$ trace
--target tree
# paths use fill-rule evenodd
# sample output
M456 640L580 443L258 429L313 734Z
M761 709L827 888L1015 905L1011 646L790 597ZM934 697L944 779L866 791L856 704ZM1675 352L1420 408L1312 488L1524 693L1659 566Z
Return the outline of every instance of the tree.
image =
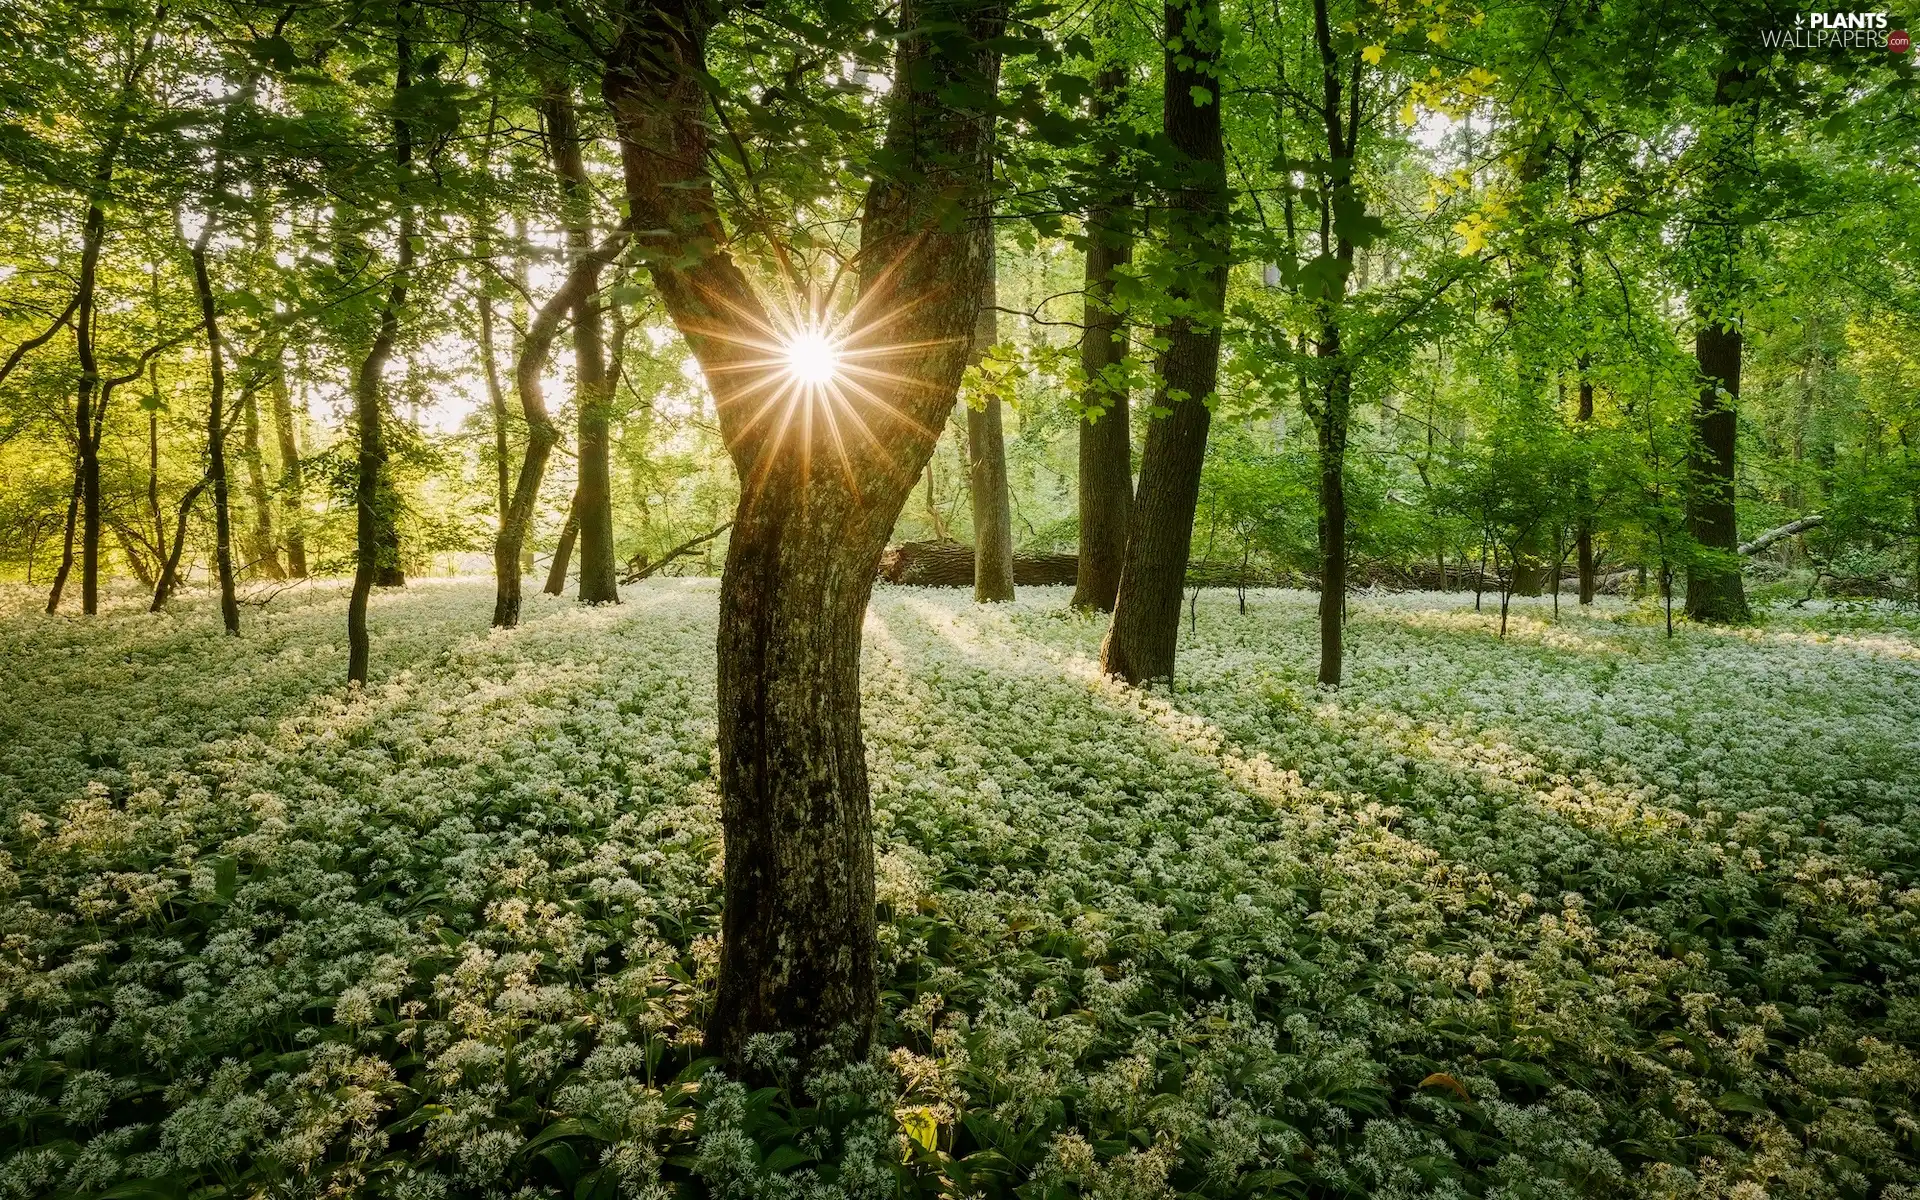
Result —
M1118 594L1133 498L1132 456L1125 316L1116 299L1116 282L1133 258L1133 197L1123 183L1121 154L1113 126L1124 101L1127 66L1115 58L1102 65L1094 78L1091 118L1100 150L1096 164L1095 195L1086 215L1085 284L1080 362L1084 379L1078 437L1079 561L1073 606L1111 612Z
M49 596L47 612L57 611L71 562L76 506L81 518L82 610L90 615L98 611L99 537L101 528L99 442L104 426L104 414L94 411L100 382L96 329L98 270L107 230L106 208L110 204L115 172L133 118L143 75L149 66L166 10L162 5L148 23L144 37L135 36L127 50L110 125L92 170L83 225L81 258L73 303L68 310L75 336L79 369L74 424L76 451L75 502L70 504L65 554Z
M1014 599L1014 565L1009 494L1001 396L983 375L978 376L982 385L966 405L967 450L975 547L975 600L981 603ZM987 266L970 348L971 365L978 371L997 338L997 305L992 238L989 233Z
M585 263L585 276L572 299L579 475L572 522L577 520L580 557L578 597L584 603L610 603L618 601L613 535L608 422L613 387L607 360L603 312L598 296L600 271L608 261L593 254L592 189L586 170L570 85L554 81L543 103L552 158L559 182L569 256Z
M862 209L853 345L842 348L847 387L814 386L781 376L780 320L816 360L822 349L814 312L774 315L731 255L708 175L707 40L717 14L704 2L623 5L604 87L619 129L627 196L643 259L659 296L705 372L742 486L720 591L719 752L727 888L719 987L707 1030L707 1049L736 1061L754 1033L790 1032L808 1052L834 1043L857 1055L871 1038L877 997L870 809L860 725L859 664L862 622L881 550L954 402L990 258L985 218L992 153L993 102L1006 9L996 0L916 0L900 12L884 139Z
M282 354L277 352L268 372L267 381L271 396L275 432L281 467L280 486L286 510L284 523L288 573L297 580L308 577L305 531L305 477L295 423L293 406Z
M383 425L383 374L396 346L416 253L416 214L407 190L414 149L411 123L406 115L413 78L410 4L404 0L395 6L395 52L392 124L400 210L395 264L378 317L376 330L354 377L353 408L357 441L354 497L355 527L355 570L348 608L349 683L367 683L370 653L367 613L371 589L379 582L393 580L398 571L397 500L387 476L388 453Z
M1687 526L1696 549L1687 558L1686 614L1695 620L1738 623L1750 619L1740 568L1733 556L1739 543L1735 495L1735 464L1743 339L1740 323L1740 233L1730 198L1746 175L1753 131L1753 79L1737 64L1720 68L1701 146L1709 164L1690 238L1699 273L1690 300L1696 325L1695 350L1701 381L1691 420L1693 435L1688 454Z
M1126 549L1110 627L1101 649L1101 670L1133 683L1172 677L1183 585L1217 380L1230 239L1220 105L1221 26L1219 0L1169 0L1164 9L1166 38L1163 125L1170 159L1164 164L1170 184L1166 256L1174 264L1167 319L1156 335L1163 348L1155 368L1158 382L1129 523Z

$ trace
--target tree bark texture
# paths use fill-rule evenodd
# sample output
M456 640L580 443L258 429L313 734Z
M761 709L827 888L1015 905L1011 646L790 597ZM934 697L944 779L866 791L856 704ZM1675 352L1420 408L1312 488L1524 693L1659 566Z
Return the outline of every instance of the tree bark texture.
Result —
M370 638L367 615L371 590L387 571L398 570L397 562L381 560L397 551L395 496L386 479L387 459L382 410L382 378L396 344L414 258L415 214L410 200L401 199L396 267L382 306L375 335L355 374L354 411L357 439L355 502L356 568L348 608L349 683L366 684L370 662ZM411 43L408 31L409 5L403 2L396 8L395 112L404 111L412 72ZM396 161L402 190L412 169L413 149L410 123L397 115L394 120Z
M1339 213L1362 207L1352 174L1360 123L1359 61L1354 62L1349 84L1335 47L1327 0L1314 0L1315 36L1322 67L1322 118L1328 155L1320 201L1320 241L1324 252L1332 253L1333 267L1315 304L1318 319L1314 345L1319 380L1309 405L1315 423L1319 468L1319 529L1321 584L1318 611L1320 654L1317 679L1324 686L1339 686L1344 669L1344 626L1348 565L1344 462L1348 443L1353 369L1344 341L1340 316L1355 247L1340 229Z
M208 352L209 386L206 423L208 450L207 477L213 490L215 529L215 561L223 623L228 634L239 634L239 615L234 580L229 482L225 450L225 386L224 349L208 262L208 246L214 223L210 215L191 253L194 280Z
M857 301L844 326L861 332L843 371L858 385L801 395L766 364L769 311L729 256L708 177L704 47L712 10L697 0L631 1L625 8L604 90L618 122L627 195L642 254L661 299L699 361L716 401L723 438L743 484L720 589L718 719L726 898L718 994L706 1029L706 1049L735 1063L755 1033L791 1033L803 1058L830 1046L859 1058L871 1040L877 1002L871 813L860 725L859 662L864 615L880 553L954 403L989 262L985 217L992 156L992 116L966 99L995 90L1005 7L999 0L908 0L901 12L884 147L887 162L864 199Z
M299 450L293 407L283 365L276 360L267 381L272 398L275 429L281 466L280 483L285 509L284 529L288 572L295 579L305 579L308 574L304 535L304 469Z
M580 527L580 496L576 485L551 561L543 592L556 596L564 594L565 585Z
M528 426L528 440L505 518L495 543L496 604L492 622L495 627L512 628L518 624L522 601L523 553L549 458L559 435L546 406L542 379L561 322L597 285L600 270L626 246L626 231L617 231L590 253L575 260L560 288L537 310L524 336L514 382ZM567 559L577 527L578 499L576 494L545 591L557 595L563 591Z
M1736 451L1743 337L1739 321L1741 235L1716 198L1744 180L1743 168L1750 153L1746 72L1729 66L1717 75L1713 119L1701 136L1709 162L1702 217L1689 232L1690 251L1697 257L1699 274L1692 298L1696 324L1696 360L1702 383L1692 411L1687 467L1686 518L1696 552L1688 556L1685 610L1689 619L1735 623L1750 620L1740 567L1734 557L1739 543L1735 501Z
M1688 462L1687 516L1689 532L1696 544L1713 557L1694 556L1687 565L1685 612L1690 619L1718 622L1743 622L1750 619L1740 567L1732 558L1739 546L1734 490L1737 413L1743 338L1739 329L1724 327L1709 319L1696 332L1696 357L1703 381L1692 412L1692 434Z
M254 520L251 542L255 564L263 575L272 580L285 579L286 573L280 562L272 519L272 505L266 481L261 444L257 388L250 386L245 391L242 403L243 437L243 453Z
M1111 612L1118 592L1133 496L1129 398L1123 370L1127 349L1124 319L1114 306L1115 274L1131 262L1133 245L1132 196L1128 191L1100 197L1088 210L1081 365L1086 381L1081 399L1083 413L1078 432L1079 573L1072 605ZM1125 67L1114 63L1096 75L1092 119L1102 133L1119 105L1126 78ZM1110 138L1102 152L1098 180L1116 179L1123 167Z
M1167 214L1169 254L1181 264L1170 297L1174 313L1159 332L1167 348L1160 357L1154 409L1168 413L1149 424L1137 491L1132 502L1122 574L1101 656L1102 670L1130 682L1172 678L1183 586L1217 379L1228 256L1227 194L1219 98L1220 10L1218 0L1168 0L1165 9L1167 48L1163 128L1173 156L1167 166L1176 180Z
M951 542L909 542L888 548L881 557L878 572L880 578L892 583L909 586L938 586L971 587L975 585L976 551L971 547ZM1056 586L1076 583L1078 575L1078 556L1069 554L1015 554L1012 563L1014 583L1019 586Z
M515 386L528 427L527 444L495 545L496 602L492 625L505 628L518 626L522 604L522 578L525 573L527 541L548 462L559 435L546 405L542 379L561 323L570 312L577 317L598 287L601 272L626 246L627 232L621 228L594 248L577 247L569 231L571 263L560 288L540 306L528 325L515 370ZM584 181L571 96L564 88L549 87L541 102L549 133L550 153L563 184L570 178ZM577 492L545 591L558 595L563 590L567 559L577 527L578 499Z
M1011 525L1011 507L1000 396L989 393L978 407L971 399L967 405L967 434L970 490L976 557L974 580L976 603L1011 601L1016 596ZM989 265L972 339L970 358L973 366L982 363L990 346L997 340L997 287L992 272L991 232L989 236Z
M577 430L578 478L575 502L579 534L578 599L585 603L615 603L618 599L611 502L609 413L612 398L605 342L604 313L597 296L602 261L593 254L591 193L570 86L551 88L545 102L551 154L562 192L566 240L571 260L589 263L590 279L573 301L573 328Z
M99 473L99 437L94 431L103 426L94 408L100 381L95 326L98 264L106 233L105 211L112 188L114 172L129 126L139 80L153 52L165 8L158 10L141 47L129 59L121 80L112 127L95 162L82 233L82 259L72 312L80 370L76 400L76 482L81 530L82 606L85 615L98 612L99 539L102 519ZM47 612L57 611L70 563L72 532L70 520L67 552L49 599ZM9 360L9 369L19 361L17 357Z

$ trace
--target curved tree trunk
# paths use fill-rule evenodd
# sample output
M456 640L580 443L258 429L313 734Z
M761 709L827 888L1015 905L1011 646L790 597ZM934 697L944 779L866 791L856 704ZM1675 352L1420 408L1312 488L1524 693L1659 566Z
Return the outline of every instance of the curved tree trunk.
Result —
M580 529L580 494L576 485L554 553L550 561L548 574L543 590L547 595L564 595L565 583Z
M618 231L590 254L575 261L560 289L541 306L527 329L516 370L516 385L528 426L528 442L504 522L495 543L496 603L492 625L511 629L518 624L522 600L523 552L548 461L559 436L545 405L542 379L561 321L597 284L599 270L626 245L626 232ZM574 519L570 513L563 551L556 555L557 575L550 575L546 590L557 595L563 590L566 551L570 549Z
M206 424L208 447L208 478L214 494L215 563L224 628L231 635L239 634L239 616L234 581L229 483L225 452L225 382L224 347L208 265L208 247L216 223L210 214L190 253L195 289L207 342L209 382Z
M387 457L382 416L382 378L398 338L400 313L405 304L414 255L415 214L410 200L401 200L395 271L381 310L377 332L355 375L354 412L358 439L355 496L356 567L348 607L349 683L366 684L371 657L367 612L371 590L387 571L398 571L398 562L381 562L383 554L391 556L397 551L392 489L385 482ZM395 112L403 111L411 83L412 59L408 25L410 5L403 0L396 8ZM395 116L396 160L403 178L411 171L413 149L410 123L402 117Z
M720 591L718 728L726 893L719 984L705 1045L737 1068L753 1034L791 1033L803 1060L830 1046L860 1059L871 1040L878 1003L871 814L860 729L858 671L864 613L881 549L953 406L988 262L984 220L953 221L954 203L983 216L991 182L992 116L957 105L996 86L1005 7L997 0L908 0L901 12L884 149L895 169L874 179L863 207L858 305L849 326L865 330L849 371L863 387L828 390L823 400L851 435L836 446L827 420L756 421L783 384L753 344L768 325L766 306L724 251L706 167L704 42L712 9L694 0L628 0L605 90L619 123L627 192L636 228L655 241L645 259L659 294L696 356L714 393L724 438L743 485ZM851 433L855 417L872 437Z
M1011 601L1015 596L1010 499L1000 396L989 393L981 406L967 405L967 423L970 490L975 541L975 602ZM970 348L971 365L978 366L997 337L997 284L993 277L992 233L988 233L989 264Z
M560 180L570 258L591 264L590 285L577 296L572 309L576 388L578 475L575 509L578 521L580 561L577 598L584 603L617 603L617 565L614 555L611 498L609 409L611 400L602 308L596 295L603 261L591 254L592 223L591 194L570 86L554 85L543 102L555 172Z
M45 610L50 616L57 611L74 562L77 524L85 476L83 468L76 470L65 522L62 557L51 587Z
M101 515L97 429L103 425L93 408L99 381L94 319L97 295L97 268L105 237L105 208L112 186L114 170L128 128L139 79L153 51L166 9L158 9L141 48L128 60L119 91L113 125L96 161L83 225L82 262L72 310L80 370L76 412L76 492L79 498L81 529L82 603L84 614L97 613L99 542ZM47 605L49 614L57 609L68 568L64 562Z
M1158 365L1159 384L1154 407L1171 413L1149 425L1137 492L1133 500L1123 567L1111 624L1101 651L1102 670L1132 683L1172 678L1183 586L1217 379L1228 256L1227 198L1217 74L1220 12L1218 0L1166 0L1164 129L1181 182L1167 213L1169 253L1181 265L1171 294L1182 308L1159 332L1166 346ZM1189 22L1204 26L1194 38Z
M1131 193L1120 193L1096 202L1088 211L1081 365L1086 379L1078 437L1079 572L1072 605L1111 612L1119 587L1133 497L1129 400L1121 365L1127 353L1124 321L1113 305L1115 272L1132 261ZM1095 79L1093 123L1102 129L1118 106L1126 80L1124 64L1105 66ZM1100 178L1116 177L1122 168L1118 152L1109 141L1101 156Z
M187 526L195 503L210 481L205 474L184 494L177 508L175 533L172 545L163 562L149 609L150 613L160 613L170 598L178 580L180 562L185 543Z

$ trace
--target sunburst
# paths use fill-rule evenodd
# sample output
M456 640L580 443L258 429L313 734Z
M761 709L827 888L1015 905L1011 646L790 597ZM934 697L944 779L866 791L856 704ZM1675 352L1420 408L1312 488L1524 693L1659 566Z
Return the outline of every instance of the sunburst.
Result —
M926 298L894 305L886 313L868 313L870 297L890 289L865 287L862 298L835 316L832 284L822 296L804 297L790 288L783 305L762 315L712 296L737 322L704 328L699 333L729 345L736 353L710 369L733 377L711 380L718 404L745 414L730 436L730 445L752 436L762 443L743 485L756 490L779 463L794 455L804 483L811 475L816 447L830 452L849 487L858 495L860 486L853 458L861 444L890 459L892 454L874 426L888 422L905 423L928 437L939 433L895 402L903 393L930 386L926 380L890 369L888 361L965 338L888 342L884 334Z

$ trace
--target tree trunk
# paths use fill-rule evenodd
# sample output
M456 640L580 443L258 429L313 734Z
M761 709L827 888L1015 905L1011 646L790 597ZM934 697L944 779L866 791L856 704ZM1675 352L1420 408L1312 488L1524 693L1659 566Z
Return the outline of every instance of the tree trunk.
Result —
M77 438L76 485L81 512L82 607L85 614L97 613L99 544L101 509L98 451L101 442L95 431L102 423L92 409L99 382L94 316L96 307L98 263L105 237L105 208L112 185L114 168L128 128L138 80L153 50L165 11L163 6L156 14L141 48L128 60L120 88L112 127L95 163L87 211L83 223L82 260L73 309L79 372L75 426ZM67 571L64 563L47 606L50 614L57 608Z
M578 477L575 501L579 534L578 599L585 603L613 603L618 601L611 500L609 411L611 402L602 307L597 296L601 265L592 254L591 187L584 163L571 90L564 84L552 86L544 102L553 164L561 185L566 237L570 258L591 263L590 283L576 298L572 312L576 386Z
M299 453L293 409L283 363L276 360L268 381L273 400L273 411L281 468L281 485L285 506L285 542L287 553L287 569L292 578L303 579L308 575L304 537L304 467Z
M349 684L366 684L371 657L367 613L371 589L386 570L398 570L397 561L382 562L382 554L392 555L397 550L391 488L383 486L387 460L382 417L382 377L398 338L400 310L404 307L414 256L415 213L410 200L401 201L396 267L380 315L377 332L357 371L354 392L354 414L358 441L355 495L356 567L348 608ZM409 27L410 4L403 0L395 10L396 40L394 111L405 112L412 67ZM403 181L411 172L413 149L410 122L395 115L396 161Z
M580 515L581 511L579 490L576 485L554 554L550 562L549 571L543 590L546 594L557 595L564 594L566 578L580 527Z
M1735 502L1735 462L1743 337L1737 312L1739 231L1719 219L1708 219L1694 229L1695 248L1707 262L1705 277L1695 289L1696 359L1702 382L1691 416L1691 436L1687 458L1686 514L1689 533L1698 550L1687 556L1685 614L1692 619L1713 622L1744 622L1750 619L1740 568L1734 557L1739 543ZM1732 68L1721 71L1716 82L1714 127L1704 134L1720 144L1711 183L1729 186L1737 182L1735 164L1749 153L1736 110L1745 106L1745 73Z
M508 415L495 344L493 229L491 209L483 209L475 219L473 241L479 285L476 297L479 339L490 411L496 459L496 497L498 528L503 532L509 519L514 482L509 459ZM482 157L483 167L491 169L494 140L498 119L499 98L497 94L491 99Z
M1692 414L1692 438L1688 459L1687 517L1690 536L1712 558L1691 557L1687 566L1685 613L1691 619L1715 622L1743 622L1750 619L1740 568L1730 557L1737 553L1738 535L1733 491L1742 341L1740 329L1705 320L1696 333L1696 357L1703 380Z
M1593 532L1594 520L1590 493L1583 485L1576 537L1576 548L1579 604L1585 608L1593 603L1597 590L1597 567L1594 553ZM1580 360L1581 377L1578 392L1578 420L1583 424L1590 424L1594 414L1594 389L1591 379L1587 375L1589 360L1583 353Z
M255 516L252 540L255 563L266 577L273 580L285 579L286 573L280 562L273 529L271 501L266 481L260 439L257 388L249 386L246 390L242 403L244 460L248 478L249 497Z
M1821 514L1811 514L1760 534L1750 542L1740 544L1735 552L1745 558L1759 553L1780 540L1791 537L1824 524L1826 518Z
M1597 588L1593 541L1594 513L1589 477L1583 469L1577 495L1576 555L1578 579L1578 602L1584 608L1593 603ZM1591 376L1591 354L1584 342L1576 361L1578 384L1576 420L1583 431L1591 426L1594 415L1594 388ZM1584 305L1586 297L1585 243L1578 233L1569 258L1576 304ZM1584 164L1585 139L1583 134L1576 136L1569 158L1569 194L1577 199ZM1583 307L1578 316L1583 323L1589 319Z
M186 538L186 530L194 504L207 485L208 479L204 474L182 497L177 510L175 533L172 546L165 559L159 574L149 612L160 613L170 598L178 579L178 570Z
M1227 195L1219 97L1220 8L1218 0L1167 0L1163 128L1173 156L1168 164L1178 181L1167 214L1169 255L1180 266L1170 295L1177 312L1159 329L1166 348L1160 357L1154 409L1171 412L1149 425L1137 492L1132 503L1122 572L1109 630L1101 648L1101 670L1133 683L1172 677L1184 580L1217 379L1228 256Z
M1079 520L1079 575L1072 604L1111 612L1119 587L1133 496L1129 401L1123 362L1127 352L1124 318L1113 305L1115 273L1132 261L1132 194L1121 192L1098 200L1088 211L1081 365L1086 381L1080 402L1085 413L1079 424L1078 506ZM1126 79L1124 63L1106 65L1096 77L1092 120L1103 139L1099 180L1116 178L1122 170L1118 149L1106 125L1121 100Z
M93 433L95 422L94 406L99 380L99 370L95 351L94 318L98 258L104 237L104 213L97 202L89 207L84 226L83 253L78 289L80 299L75 326L80 371L76 410L77 478L81 516L82 610L88 616L97 612L99 542L101 523L101 501L98 449ZM59 587L64 581L64 565L48 611L57 603Z
M575 259L560 289L542 305L529 324L516 369L516 384L529 430L527 445L505 520L495 543L496 602L493 625L510 629L518 624L522 600L523 554L549 456L559 437L545 404L542 379L561 321L597 283L600 269L625 246L626 232L618 231L591 254ZM544 590L557 596L563 592L567 559L577 527L577 496Z
M50 615L57 612L75 557L75 545L78 515L84 486L84 470L76 469L75 475L65 522L62 557L53 581L45 611Z
M889 548L882 555L879 566L879 577L893 583L908 586L971 587L975 585L976 555L974 548L951 542L906 542ZM1015 586L1055 586L1076 583L1078 562L1077 555L1067 554L1014 554L1012 567Z
M232 537L225 446L225 389L224 348L208 266L208 248L215 222L210 213L191 253L195 290L208 349L209 386L206 423L208 447L208 477L214 494L215 560L223 623L228 634L239 634L239 617L232 558Z
M975 601L981 603L1011 601L1015 596L1010 500L1000 397L990 392L978 408L970 399L967 405L967 433L970 491L975 541ZM997 338L997 286L993 276L991 237L989 233L989 266L973 334L969 360L977 367Z
M1320 198L1320 242L1324 252L1331 250L1335 267L1315 303L1319 323L1314 350L1321 370L1317 400L1310 405L1316 426L1319 467L1319 536L1321 588L1318 609L1320 640L1319 683L1337 687L1343 679L1345 605L1347 581L1347 520L1344 490L1344 458L1348 441L1353 368L1343 341L1340 313L1345 297L1345 277L1353 261L1355 246L1340 230L1336 214L1363 208L1352 175L1360 128L1359 62L1354 62L1352 87L1344 83L1342 66L1334 44L1327 0L1314 0L1315 36L1322 67L1322 118L1328 155Z
M953 404L988 264L986 214L993 142L991 112L957 106L996 89L1005 7L995 0L908 0L900 14L883 161L863 206L854 355L842 369L861 386L828 386L802 397L765 365L760 331L772 327L765 305L725 252L706 167L705 39L712 8L695 0L628 0L604 90L618 120L629 206L656 287L714 390L722 433L743 485L719 596L718 734L726 874L719 984L704 1047L738 1068L752 1035L790 1033L803 1062L830 1048L858 1061L870 1044L878 1002L871 813L860 728L859 663L864 614L880 552ZM784 398L810 406L800 420L755 420ZM871 434L837 441L831 431L858 424Z
M1339 324L1330 320L1323 323L1315 354L1328 366L1316 423L1319 470L1319 541L1321 573L1318 615L1320 642L1318 683L1336 687L1342 682L1344 650L1344 612L1347 584L1347 519L1344 488L1344 457L1347 443L1351 394L1351 369L1344 353Z
M156 559L164 562L168 553L164 519L159 498L159 474L160 464L158 414L162 407L162 397L158 379L158 361L149 364L148 376L150 387L147 429L148 469L146 495L148 506L148 516L154 532Z
M146 556L141 547L137 544L124 524L116 520L109 523L121 548L123 556L127 561L141 585L146 588L151 588L156 583L156 574L147 561Z

